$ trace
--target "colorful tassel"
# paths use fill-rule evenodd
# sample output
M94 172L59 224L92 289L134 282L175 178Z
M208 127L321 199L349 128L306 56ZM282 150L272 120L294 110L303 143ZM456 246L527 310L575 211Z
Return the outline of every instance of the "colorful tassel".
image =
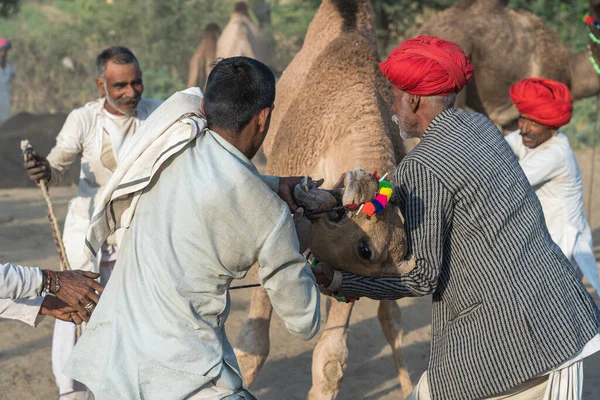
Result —
M363 213L370 217L377 215L383 212L393 194L393 188L390 182L386 180L379 180L379 189L378 193L375 198L368 202L363 205L362 210ZM375 171L373 176L377 178Z

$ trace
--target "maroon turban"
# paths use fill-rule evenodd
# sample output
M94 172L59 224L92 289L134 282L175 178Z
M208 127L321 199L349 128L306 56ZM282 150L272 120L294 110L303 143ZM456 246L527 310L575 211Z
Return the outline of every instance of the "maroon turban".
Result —
M405 41L392 51L385 62L380 63L380 70L394 86L403 91L410 94L426 96L445 96L459 92L468 84L472 77L474 69L467 54L455 43L431 36L420 36Z
M572 99L568 87L561 82L540 78L529 78L518 81L510 87L510 96L513 102L520 113L528 118L545 126L556 129L567 124L570 120L572 116Z

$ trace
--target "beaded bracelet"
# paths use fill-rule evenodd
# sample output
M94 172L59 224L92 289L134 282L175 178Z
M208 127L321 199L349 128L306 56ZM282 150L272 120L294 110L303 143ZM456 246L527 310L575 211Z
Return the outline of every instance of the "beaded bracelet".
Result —
M45 271L42 271L43 276L42 291L40 295L45 296L51 293L51 279L50 272L47 268Z

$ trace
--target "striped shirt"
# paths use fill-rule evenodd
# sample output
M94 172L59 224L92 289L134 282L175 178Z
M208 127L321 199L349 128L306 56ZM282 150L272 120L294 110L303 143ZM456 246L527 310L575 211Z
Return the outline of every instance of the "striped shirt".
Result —
M600 312L580 281L573 267L552 240L547 230L540 204L516 158L500 132L484 115L449 108L437 116L429 126L420 144L406 156L395 172L395 201L403 212L409 250L416 260L415 268L405 276L367 279L344 271L340 292L346 295L379 299L392 299L433 294L432 333L429 373L432 399L467 400L496 395L562 363L578 352L600 329Z

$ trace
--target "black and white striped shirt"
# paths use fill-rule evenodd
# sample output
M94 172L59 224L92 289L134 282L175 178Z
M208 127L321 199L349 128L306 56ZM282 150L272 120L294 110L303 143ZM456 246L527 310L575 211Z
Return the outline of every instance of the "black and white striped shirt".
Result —
M344 272L340 292L347 295L386 299L433 294L432 337L429 367L429 378L432 399L465 400L486 397L501 393L564 362L580 350L599 331L600 315L598 308L583 286L573 267L549 236L540 204L516 158L499 131L484 115L450 109L439 114L429 126L420 144L406 156L395 172L395 200L403 212L410 253L415 257L416 267L408 274L400 277L368 278Z

